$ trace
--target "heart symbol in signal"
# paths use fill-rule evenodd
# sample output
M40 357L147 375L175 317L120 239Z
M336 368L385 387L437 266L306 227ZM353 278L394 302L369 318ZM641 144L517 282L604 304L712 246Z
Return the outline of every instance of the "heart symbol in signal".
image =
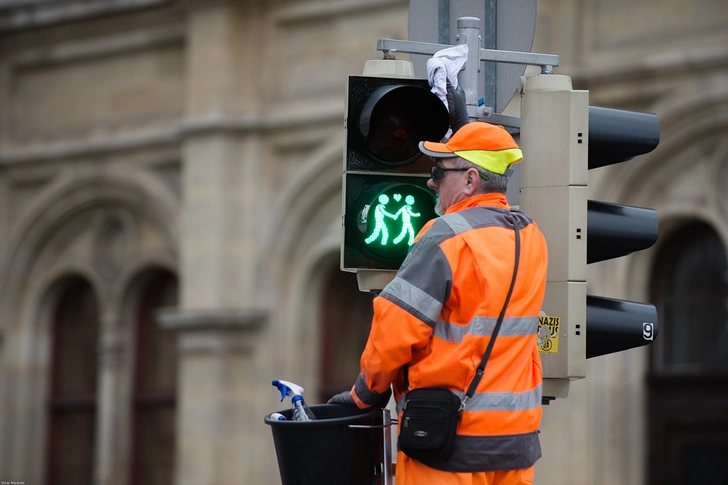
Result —
M394 200L398 202L402 199L402 195L400 194L394 194L393 196Z

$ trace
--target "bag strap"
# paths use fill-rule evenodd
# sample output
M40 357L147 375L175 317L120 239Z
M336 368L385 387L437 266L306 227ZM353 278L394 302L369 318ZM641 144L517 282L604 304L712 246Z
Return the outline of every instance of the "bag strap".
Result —
M515 236L515 261L513 274L509 289L503 306L495 326L488 345L479 365L476 369L476 373L469 386L465 396L461 401L460 412L464 409L467 401L473 396L478 385L484 373L485 367L493 348L497 336L501 328L505 313L514 289L520 257L520 229L517 218L514 216L513 221ZM409 365L405 364L403 372L404 376L404 388L406 393L409 387L408 376L408 369Z

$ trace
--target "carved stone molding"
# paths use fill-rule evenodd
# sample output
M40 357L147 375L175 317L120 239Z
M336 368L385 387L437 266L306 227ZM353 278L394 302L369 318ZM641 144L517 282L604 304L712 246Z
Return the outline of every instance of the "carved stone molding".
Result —
M259 309L227 308L213 309L189 309L169 308L159 310L156 317L162 328L181 331L192 331L216 329L235 330L255 329L260 327L267 321L269 310Z
M85 140L51 143L35 147L6 149L0 151L0 165L49 160L60 160L68 158L140 149L150 147L166 147L178 145L184 137L214 133L236 133L243 134L257 132L268 132L286 128L292 128L320 123L334 122L342 119L342 101L337 100L323 100L323 106L317 110L306 113L295 106L288 106L288 113L281 109L265 116L208 116L200 118L191 118L170 124L165 127L140 133L129 133L111 136L100 140Z
M184 26L186 19L186 13L176 0L157 0L158 3L142 8L130 8L106 14L77 17L70 17L47 23L37 23L15 28L8 27L10 12L0 8L0 51L11 56L27 49L34 50L43 45L51 47L69 43L75 49L74 43L78 41L82 43L87 39L103 39L109 36L138 35L137 33L146 31L151 32L173 26ZM75 3L97 3L76 1ZM44 3L58 3L46 1ZM4 6L5 2L0 1Z
M60 43L56 45L31 47L12 52L6 57L10 70L93 59L106 56L110 56L167 45L182 45L185 39L184 25L179 24L163 25L142 30L137 30L107 35L101 38L88 38Z
M172 0L95 0L90 1L74 0L57 1L29 0L11 0L0 3L0 32L31 28L84 19L121 13L169 4Z
M343 0L336 2L321 1L299 2L292 2L282 8L274 14L275 21L285 24L290 23L311 21L312 19L319 20L323 18L348 15L353 15L366 10L378 9L384 7L406 4L408 0Z
M185 310L175 308L159 310L156 314L156 320L163 329L179 332L179 350L184 353L203 353L218 354L230 352L241 352L250 351L255 345L255 339L268 319L270 311L262 309L233 309Z
M125 262L130 260L137 250L138 232L137 221L134 215L128 210L118 208L101 210L94 216L94 228L93 260L94 268L102 280L109 284L116 282L122 273Z
M608 65L585 68L564 69L562 73L570 75L575 85L579 85L581 89L592 89L610 84L643 81L647 79L657 79L680 75L687 75L693 77L699 72L713 72L717 69L728 67L728 50L723 46L709 48L656 55L643 59L638 63L633 62L620 65Z

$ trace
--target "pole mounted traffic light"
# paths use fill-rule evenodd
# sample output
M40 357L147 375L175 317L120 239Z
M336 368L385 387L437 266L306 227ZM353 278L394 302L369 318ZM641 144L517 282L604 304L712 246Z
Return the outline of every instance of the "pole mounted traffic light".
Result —
M533 217L546 237L549 250L549 267L543 311L548 315L540 319L538 334L544 377L544 397L567 397L570 380L585 377L585 359L620 351L650 343L657 334L657 314L653 305L586 295L586 264L623 256L649 247L658 239L657 213L651 209L587 200L588 170L626 161L653 150L659 142L659 124L656 115L588 106L588 91L573 90L569 76L543 75L524 78L522 87L521 120L521 144L525 161L521 168L520 208Z
M346 132L345 141L343 188L343 222L341 260L341 269L358 273L385 272L392 276L400 266L413 243L414 238L424 224L437 216L434 209L436 202L434 194L426 185L433 162L419 151L418 144L422 140L440 141L449 128L448 112L441 100L431 92L426 79L383 77L380 70L365 67L365 76L348 76L345 128ZM375 61L375 68L406 61ZM363 284L360 277L360 289L382 289Z

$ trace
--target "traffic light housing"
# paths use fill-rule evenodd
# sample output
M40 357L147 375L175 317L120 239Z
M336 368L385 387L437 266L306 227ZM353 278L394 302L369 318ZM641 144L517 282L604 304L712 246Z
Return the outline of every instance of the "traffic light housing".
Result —
M587 264L620 257L651 247L658 239L658 216L654 209L644 208L589 200L587 206ZM588 168L593 169L631 160L636 156L647 153L655 149L659 143L660 135L659 121L656 114L589 106L589 135ZM592 296L587 296L587 334L586 359L649 344L657 336L658 320L656 308L650 304Z
M436 202L435 195L426 185L433 162L419 151L418 145L421 140L440 141L449 128L449 116L443 102L431 92L427 80L419 79L353 75L348 77L345 128L345 141L343 188L343 221L341 259L341 269L345 271L385 271L393 274L400 266L407 254L415 236L426 222L437 216L434 209Z
M521 146L524 156L520 177L521 187L520 208L531 216L545 235L549 249L549 266L543 311L547 314L540 319L538 334L544 378L544 398L567 397L570 380L586 377L586 359L651 343L657 333L657 313L653 305L586 295L586 264L623 256L649 247L656 241L658 233L657 213L651 209L587 200L588 170L626 161L654 149L659 142L659 124L656 115L588 106L588 91L572 90L570 77L555 75L542 75L524 78L522 86L521 121Z

